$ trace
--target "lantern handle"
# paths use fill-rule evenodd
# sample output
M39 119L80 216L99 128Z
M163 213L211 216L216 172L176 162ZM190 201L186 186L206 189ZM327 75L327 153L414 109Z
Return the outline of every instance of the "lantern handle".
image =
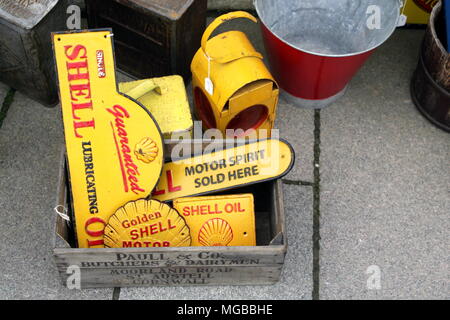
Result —
M205 31L202 37L201 44L202 49L206 56L213 60L214 58L209 57L206 49L207 43L212 34L215 30L217 28L224 23L238 18L246 18L256 23L259 21L254 16L244 11L234 11L236 12L231 12L218 17L211 23ZM253 55L262 59L263 58L261 54L256 52L251 55Z
M152 91L154 91L160 95L162 95L167 92L167 88L163 86L157 85L154 81L149 79L149 80L144 81L134 88L124 93L130 97L136 100L140 98L146 94Z

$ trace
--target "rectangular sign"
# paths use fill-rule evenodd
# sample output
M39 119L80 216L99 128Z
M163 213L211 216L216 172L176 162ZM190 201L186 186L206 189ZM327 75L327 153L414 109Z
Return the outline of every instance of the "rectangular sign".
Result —
M202 246L206 247L221 246L256 246L255 214L254 209L254 199L252 194L239 195L204 197L178 199L173 202L174 207L185 220L190 230L192 241L192 246Z

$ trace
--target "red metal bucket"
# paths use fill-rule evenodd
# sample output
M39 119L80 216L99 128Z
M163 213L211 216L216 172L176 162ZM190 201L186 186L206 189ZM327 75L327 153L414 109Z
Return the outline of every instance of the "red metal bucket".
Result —
M262 23L261 27L273 74L283 91L283 95L300 107L311 108L321 108L326 107L343 95L348 84L353 77L378 46L387 40L395 30L400 14L401 3L396 0L300 0L279 0L275 1L255 0L255 6Z

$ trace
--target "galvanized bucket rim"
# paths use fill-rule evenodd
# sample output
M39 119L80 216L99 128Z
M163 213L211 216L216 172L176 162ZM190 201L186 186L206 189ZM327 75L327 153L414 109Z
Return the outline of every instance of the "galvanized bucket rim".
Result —
M253 0L255 9L257 13L258 17L265 27L278 39L290 47L302 52L321 57L338 58L352 57L367 53L376 49L390 38L395 31L396 30L399 18L400 18L401 10L403 4L402 0L398 0L399 4L398 11L398 17L396 22L393 28L382 41L381 41L375 45L370 47L366 50L353 53L343 54L329 54L319 53L303 49L297 46L295 46L285 40L272 31L268 26L268 25L261 16L260 11L258 7L258 2L261 0Z

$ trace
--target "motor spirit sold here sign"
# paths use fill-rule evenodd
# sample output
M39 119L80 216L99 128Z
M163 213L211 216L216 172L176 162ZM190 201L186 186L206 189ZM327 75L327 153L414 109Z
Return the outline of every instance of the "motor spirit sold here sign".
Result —
M269 139L249 143L236 147L201 155L191 158L168 163L164 166L162 176L151 198L161 201L168 201L188 196L200 195L214 193L218 191L231 189L246 185L277 179L287 174L291 169L294 162L294 153L291 146L287 142L275 139Z

